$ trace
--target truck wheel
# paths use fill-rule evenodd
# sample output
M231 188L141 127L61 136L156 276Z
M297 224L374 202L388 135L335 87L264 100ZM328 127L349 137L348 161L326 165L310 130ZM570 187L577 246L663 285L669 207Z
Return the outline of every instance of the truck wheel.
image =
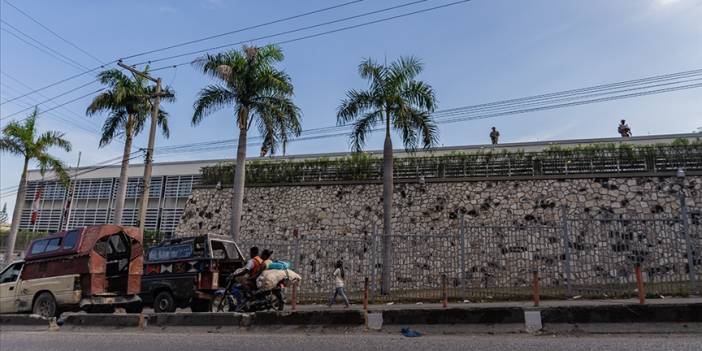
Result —
M193 298L191 304L191 311L194 312L210 312L211 310L211 304L212 300L206 299Z
M153 304L153 308L156 313L162 313L169 312L167 313L175 312L176 308L175 300L173 296L170 292L166 291L161 291L163 292L158 293L154 299Z
M35 299L32 310L34 314L39 315L46 318L56 317L57 308L55 299L54 299L53 295L47 292L43 292Z

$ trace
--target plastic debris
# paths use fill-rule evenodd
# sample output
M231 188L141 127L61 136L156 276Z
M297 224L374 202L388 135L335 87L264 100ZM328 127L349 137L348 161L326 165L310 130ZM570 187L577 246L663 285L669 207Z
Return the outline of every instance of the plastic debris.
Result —
M422 335L420 332L413 330L412 330L409 328L402 328L401 331L402 335L406 337L418 337Z
M394 305L394 302L389 302L385 304L389 306L391 305Z

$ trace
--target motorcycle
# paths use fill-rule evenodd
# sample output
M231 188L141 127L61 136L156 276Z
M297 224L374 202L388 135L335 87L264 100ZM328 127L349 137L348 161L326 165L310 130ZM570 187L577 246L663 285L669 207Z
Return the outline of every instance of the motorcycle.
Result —
M219 289L215 292L215 296L212 304L213 312L253 312L271 310L283 311L285 305L283 291L285 287L287 278L282 280L273 289L262 291L261 290L251 291L247 290L240 285L235 286L236 282L232 279L228 278L225 288ZM243 298L243 303L237 299L237 295ZM237 289L239 293L235 294L233 289Z

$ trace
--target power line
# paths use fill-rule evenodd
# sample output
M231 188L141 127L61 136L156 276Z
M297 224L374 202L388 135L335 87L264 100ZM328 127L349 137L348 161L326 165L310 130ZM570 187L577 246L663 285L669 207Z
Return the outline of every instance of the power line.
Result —
M5 72L0 70L0 75L3 75L20 85L28 90L35 89L20 80ZM84 118L78 117L82 115L64 106L62 110L68 113L80 122L90 120L82 116ZM38 101L33 97L30 96L25 98L31 99L35 106ZM39 96L49 100L50 98L42 93L38 93ZM51 102L55 105L59 104L54 101ZM18 93L22 93L18 90L17 91Z
M62 54L58 52L39 41L19 30L15 27L0 19L0 23L6 25L16 31L23 36L36 43L36 44L30 42L21 37L15 33L3 27L0 27L0 31L1 30L9 34L28 45L33 47L49 56L54 58L78 70L87 69L79 63L78 63Z
M32 21L40 26L44 29L52 34L56 37L93 59L99 63L104 64L104 62L72 42L66 39L34 18L30 15L13 4L6 0L4 2Z
M98 66L89 70L73 75L58 81L42 87L33 90L29 92L11 99L4 101L0 105L4 105L4 104L24 97L30 95L34 94L52 87L73 79L83 76L87 74L106 67L106 66L117 62L117 59L104 65Z
M354 19L368 16L397 9L414 5L420 3L425 2L430 0L418 0L410 2L359 14L329 21L312 25L300 27L295 29L283 31L278 33L261 36L256 38L239 41L235 43L231 43L217 46L205 49L201 49L179 54L141 62L134 64L135 66L138 65L149 64L200 53L225 48L250 42L279 36L324 26L336 23L348 21ZM469 0L464 0L462 2L471 1Z
M98 131L89 129L79 123L69 119L57 114L51 113L50 112L49 116L53 117L72 125L78 128L88 132L92 134L98 133ZM19 100L12 103L16 104L21 107L26 107L33 108L32 104L23 100ZM2 83L0 83L0 86L4 86L6 88L12 88ZM23 102L20 106L19 102Z
M15 100L50 88L63 83L85 75L95 71L99 69L103 69L108 66L117 63L120 59L114 59L114 60L104 63L101 65L77 74L68 77L42 87L33 90L20 96L14 98L0 103L0 106L6 103L11 102ZM328 8L312 11L308 14L317 13L328 10L332 7ZM126 58L140 56L146 53L141 53L132 55ZM349 3L350 4L354 2L351 2L337 5L336 9ZM307 14L299 14L296 18L302 17ZM275 21L282 21L286 19L280 19ZM237 31L241 31L245 29L241 29ZM6 2L8 1L4 0Z
M274 24L276 24L307 16L324 12L358 3L365 0L355 0L340 4L303 13L270 21L255 25L249 26L226 32L176 44L156 49L150 50L126 56L120 59L125 60L137 57L184 46L209 40L258 28Z
M437 124L443 124L539 111L636 97L701 87L702 83L679 85L701 80L702 78L680 80L681 77L688 77L692 74L701 75L702 70L687 71L621 82L600 85L592 87L570 90L515 99L503 100L489 103L437 111L433 115ZM168 146L156 149L156 153L180 153L224 149L233 147L238 139L229 139L210 142L205 142ZM349 123L344 125L316 128L303 131L301 137L290 140L290 142L325 138L347 134L353 124ZM659 83L664 79L671 79L671 77L678 79L674 82ZM262 140L262 136L254 136L248 140ZM580 96L574 96L574 92L581 92ZM643 89L649 89L645 91L634 92ZM552 99L543 99L549 95ZM620 89L626 85L630 88ZM522 101L516 105L514 101ZM666 87L675 84L679 86ZM609 91L603 92L606 87ZM600 97L606 95L612 96Z
M112 158L87 167L81 167L82 171L78 172L70 177L78 176L90 173L112 166L116 165L121 164L123 156L118 156L113 158ZM16 193L19 187L18 185L2 189L2 194L0 194L0 197L5 197L14 193ZM128 162L140 156L139 153L142 153L142 149L129 153ZM56 180L59 178L55 176L43 180L46 182ZM70 172L71 168L66 171Z
M89 82L72 89L71 89L53 97L43 101L37 104L37 106L54 100L57 98L61 97L95 83L99 81L99 78ZM4 117L0 118L0 120L4 120L21 113L30 109L31 107L13 113ZM9 102L14 101L27 95L28 94L26 94L4 101ZM97 91L105 90L103 89Z
M335 33L353 29L406 17L413 15L432 11L472 1L473 0L463 0L454 2L410 12L402 14L379 19L354 25L347 26L336 29L313 34L287 40L279 41L271 44L281 45L304 40L323 36ZM160 70L173 68L184 65L188 65L192 63L192 61L187 61L179 63L151 69L151 72ZM218 47L203 50L206 51L232 46L249 42L253 40L258 40L263 38L257 38L244 41L230 44ZM171 59L172 57L162 59ZM201 49L198 53L203 51Z

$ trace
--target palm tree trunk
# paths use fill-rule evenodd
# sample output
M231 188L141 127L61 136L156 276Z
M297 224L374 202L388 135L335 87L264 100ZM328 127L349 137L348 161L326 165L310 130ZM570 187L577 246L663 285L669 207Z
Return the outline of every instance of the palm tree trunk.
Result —
M16 240L18 234L20 221L24 203L27 184L27 176L29 159L25 158L23 169L18 190L16 197L16 203L15 203L10 232L6 244L5 263L9 264L14 258L14 251Z
M132 133L132 117L130 116L128 120L127 125L125 128L125 142L121 166L119 182L115 205L115 209L113 223L116 225L121 225L122 221L124 206L126 198L126 193L128 181L128 170L133 136Z
M386 111L386 132L383 153L383 244L381 294L384 295L390 294L392 257L392 215L393 193L393 153L392 142L390 134L390 124L389 115Z
M237 241L240 237L241 216L243 203L245 180L245 170L247 135L248 109L241 107L238 113L239 136L237 149L236 166L234 176L232 203L230 232L233 240Z

